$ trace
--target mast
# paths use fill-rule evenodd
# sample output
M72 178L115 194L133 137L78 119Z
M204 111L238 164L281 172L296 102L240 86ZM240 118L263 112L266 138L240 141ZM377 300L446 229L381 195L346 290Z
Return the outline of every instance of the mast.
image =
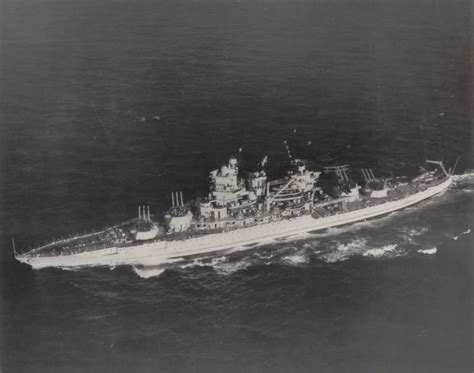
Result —
M450 170L450 174L453 175L459 161L460 157L458 156L452 169Z
M287 141L285 139L283 142L285 146L289 160L291 161L293 160L289 145Z
M18 257L18 254L16 250L16 247L15 242L13 237L11 238L12 242L12 246L15 258L17 255Z
M243 163L242 150L244 150L240 147L238 150L238 165L237 163L238 169L238 174L243 175Z

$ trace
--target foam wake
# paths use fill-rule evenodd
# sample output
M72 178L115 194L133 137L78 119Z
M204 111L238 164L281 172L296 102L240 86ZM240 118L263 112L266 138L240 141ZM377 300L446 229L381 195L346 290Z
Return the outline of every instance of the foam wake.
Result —
M251 265L246 259L234 261L230 261L226 256L211 258L208 257L194 259L192 262L177 266L181 269L192 269L200 267L208 267L214 269L217 273L224 274L228 274L233 273L239 270L246 268Z
M453 184L456 188L468 193L472 193L474 190L474 171L468 171L463 174L459 175L454 175L453 178Z
M437 247L434 247L430 249L422 249L418 250L419 253L431 255L435 254L437 251Z
M430 230L426 227L407 227L403 229L402 228L402 233L407 236L412 237L418 237L428 232Z
M472 170L468 170L464 173L459 175L453 175L453 180L457 185L457 183L474 184L474 171Z
M157 277L161 275L166 269L167 268L157 267L132 267L133 270L135 274L137 274L140 278L147 279L153 277Z
M390 244L384 246L380 248L376 248L370 249L363 253L363 256L372 257L382 257L386 255L388 253L394 253L398 245L396 244Z
M320 259L327 263L333 263L347 260L354 255L361 254L364 250L366 246L366 239L359 238L355 240L348 243L341 243L337 242L336 248L320 255Z
M281 258L281 262L288 265L293 266L298 266L309 263L309 256L302 252L301 253L297 253L290 255L285 256Z
M470 233L471 233L471 229L467 229L467 230L456 236L452 237L453 240L458 240L461 236L466 235Z

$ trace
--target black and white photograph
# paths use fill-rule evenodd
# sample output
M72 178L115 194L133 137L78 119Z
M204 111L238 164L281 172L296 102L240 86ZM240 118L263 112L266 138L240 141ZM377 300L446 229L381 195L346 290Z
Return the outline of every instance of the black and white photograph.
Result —
M467 373L474 373L473 253L474 247L474 4L467 0L0 0L0 373Z

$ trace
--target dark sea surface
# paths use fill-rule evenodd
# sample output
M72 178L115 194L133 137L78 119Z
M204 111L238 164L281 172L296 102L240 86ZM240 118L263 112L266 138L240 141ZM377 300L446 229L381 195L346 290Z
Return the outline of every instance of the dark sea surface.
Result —
M172 0L61 0L2 0L0 7L0 208L1 289L0 358L2 372L473 372L473 258L474 182L471 42L472 20L470 0L266 0ZM22 251L50 239L118 223L135 215L137 204L150 204L154 212L168 208L170 191L182 190L186 199L207 193L207 173L242 148L244 165L252 165L268 154L271 168L286 160L282 140L287 139L294 155L329 164L352 163L354 174L359 167L372 167L377 175L413 175L427 158L441 159L451 166L458 155L460 159L455 184L439 197L384 218L283 241L242 252L200 258L165 269L148 267L85 268L70 272L57 269L33 270L12 260L11 236Z

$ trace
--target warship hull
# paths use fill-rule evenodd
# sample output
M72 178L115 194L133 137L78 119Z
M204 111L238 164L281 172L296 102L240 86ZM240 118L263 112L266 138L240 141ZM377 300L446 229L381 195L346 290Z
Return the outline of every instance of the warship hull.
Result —
M36 269L48 267L114 266L125 265L142 265L147 266L164 264L182 260L183 258L233 249L240 250L254 248L258 245L286 237L361 221L394 212L410 206L434 196L448 188L453 178L449 176L442 182L426 189L399 199L348 212L343 212L325 217L315 218L309 215L267 223L220 233L211 234L180 240L164 240L124 247L112 247L70 255L44 256L16 255L17 260L27 264Z

